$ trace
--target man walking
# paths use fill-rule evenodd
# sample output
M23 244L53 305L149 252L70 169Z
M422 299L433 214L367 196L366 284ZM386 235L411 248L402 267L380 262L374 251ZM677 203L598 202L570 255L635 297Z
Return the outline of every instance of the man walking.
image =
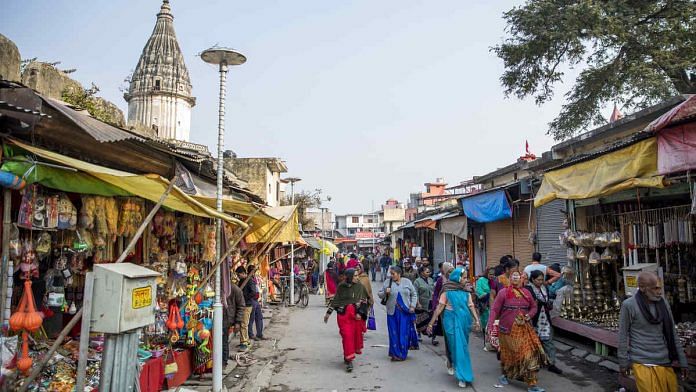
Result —
M389 252L385 252L383 256L380 259L381 277L381 281L384 282L386 278L388 271L389 268L392 264L392 259L389 255Z
M238 287L239 280L231 282L231 290L229 295L226 300L226 307L223 308L223 332L222 336L223 340L223 367L226 367L229 359L229 339L230 330L231 328L233 333L240 332L243 322L245 303L242 290Z
M621 307L619 325L618 355L620 363L620 370L623 375L628 375L629 366L635 376L638 392L677 392L678 388L677 378L672 366L677 361L683 378L687 378L688 366L686 357L680 342L677 336L673 318L668 304L662 297L662 283L656 274L649 272L642 272L637 276L638 290L634 296L624 301Z
M532 256L532 263L528 265L524 268L524 272L527 276L527 279L530 279L531 273L532 271L537 270L541 271L544 275L545 283L546 285L550 285L560 278L560 273L550 268L545 265L541 264L542 255L538 252L534 252ZM550 279L546 280L548 276Z

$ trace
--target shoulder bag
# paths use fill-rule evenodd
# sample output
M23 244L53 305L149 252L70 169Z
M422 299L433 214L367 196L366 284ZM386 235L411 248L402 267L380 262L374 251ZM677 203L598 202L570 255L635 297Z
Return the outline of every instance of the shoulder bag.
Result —
M390 295L388 292L387 294L385 289L385 294L381 301L380 300L381 305L386 306L387 303ZM392 284L392 280L390 277L388 288L391 289Z

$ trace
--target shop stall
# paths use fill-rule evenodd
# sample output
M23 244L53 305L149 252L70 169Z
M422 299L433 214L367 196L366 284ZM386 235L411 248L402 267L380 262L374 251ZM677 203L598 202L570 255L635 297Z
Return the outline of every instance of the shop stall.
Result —
M75 387L78 359L87 359L85 386L89 390L97 390L100 383L100 365L104 342L103 334L91 334L85 341L89 347L80 347L78 319L85 303L85 275L97 264L127 262L142 266L157 273L155 301L155 322L144 329L139 338L140 390L151 391L178 386L193 374L200 375L210 370L212 346L212 306L214 291L210 279L219 264L224 276L230 277L234 266L248 263L251 248L237 245L247 235L254 234L255 250L262 250L264 238L274 238L278 234L269 228L277 223L275 219L237 201L235 212L242 206L246 209L240 219L220 213L186 194L168 180L158 176L138 175L106 168L45 150L8 138L5 142L2 172L22 178L26 184L21 190L6 190L3 233L8 256L3 262L7 303L3 311L5 333L2 339L3 386L20 385L31 372L31 382L25 382L24 390L41 391L71 391ZM223 255L216 255L215 220L223 219ZM16 319L23 314L40 314L39 324L17 324ZM247 223L253 219L258 225L259 231L250 231Z

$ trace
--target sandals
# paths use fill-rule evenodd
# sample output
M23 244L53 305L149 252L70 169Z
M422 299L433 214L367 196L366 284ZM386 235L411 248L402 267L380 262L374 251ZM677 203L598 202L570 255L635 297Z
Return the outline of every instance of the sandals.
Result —
M245 352L241 352L241 353L236 354L235 359L239 367L247 367L252 365L258 362L258 360L254 358L249 354Z

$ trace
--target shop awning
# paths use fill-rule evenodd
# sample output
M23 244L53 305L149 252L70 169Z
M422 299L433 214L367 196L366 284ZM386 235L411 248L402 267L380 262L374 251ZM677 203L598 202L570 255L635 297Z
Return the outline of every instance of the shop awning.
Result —
M485 223L492 222L512 217L512 212L505 190L498 190L496 191L488 192L460 199L464 214L467 218L480 223Z
M677 172L690 170L696 168L696 121L685 124L673 126L662 130L657 134L657 141L658 147L657 158L658 174L662 175Z
M545 173L542 184L534 200L534 206L538 207L556 199L569 199L574 200L605 196L620 191L640 187L664 188L663 177L658 175L657 164L657 138L650 138L590 160L581 162L574 165Z
M247 202L237 200L227 197L223 197L223 211L228 214L233 214L245 217L243 220L247 217L251 217L248 223L250 224L251 228L249 233L253 233L257 230L262 229L267 225L271 224L277 220L266 213L263 207ZM193 198L203 204L214 209L216 208L216 200L217 199L205 196L195 195Z
M309 246L322 252L325 254L329 254L336 253L339 251L338 247L331 242L331 241L314 237L303 237Z
M264 208L264 213L274 219L266 223L262 226L257 228L246 236L247 243L290 242L297 242L301 237L298 228L299 226L296 206L282 206L278 207L270 207Z
M657 132L676 124L682 123L689 120L696 120L696 95L691 95L683 102L673 108L669 111L653 121L644 129L644 131L653 132Z
M102 195L117 188L129 195L137 196L154 202L158 201L169 185L169 181L158 175L138 175L109 168L89 163L53 152L29 145L13 139L6 139L11 143L39 157L62 165L77 170L77 172L65 170L59 178L41 182L45 186L58 185L57 189L70 192L77 192L88 193L80 183L88 178L84 176L90 176L98 181L90 181L90 186L102 190ZM163 204L167 208L173 210L198 216L223 219L224 221L246 227L245 223L231 216L219 213L213 209L193 199L175 186ZM99 180L105 184L99 184Z
M452 234L461 238L467 238L468 220L466 216L453 216L442 219L439 224L441 232L447 234Z

